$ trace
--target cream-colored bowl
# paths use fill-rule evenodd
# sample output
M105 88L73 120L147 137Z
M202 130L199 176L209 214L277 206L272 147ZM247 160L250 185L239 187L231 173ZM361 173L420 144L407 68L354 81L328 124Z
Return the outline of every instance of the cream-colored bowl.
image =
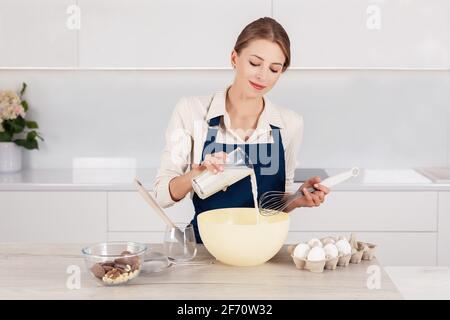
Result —
M198 225L201 238L207 250L218 260L226 264L237 266L253 266L263 264L274 256L282 247L287 237L289 228L289 214L283 213L268 217L263 216L259 216L260 223L256 224L256 218L255 208L226 208L202 212L198 217Z

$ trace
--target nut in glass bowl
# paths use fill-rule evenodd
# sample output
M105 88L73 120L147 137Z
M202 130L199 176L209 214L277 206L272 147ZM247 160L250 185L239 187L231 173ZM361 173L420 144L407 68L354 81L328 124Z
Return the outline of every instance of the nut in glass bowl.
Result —
M144 260L144 256L147 250L147 245L134 242L107 242L97 244L83 248L82 251L88 271L101 283L105 285L118 285L126 283L138 276L141 270Z

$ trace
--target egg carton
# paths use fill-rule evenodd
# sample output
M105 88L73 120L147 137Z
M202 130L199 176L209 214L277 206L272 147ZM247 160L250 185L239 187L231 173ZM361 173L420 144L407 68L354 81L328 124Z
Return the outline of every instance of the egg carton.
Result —
M357 261L352 259L358 255L363 255L352 248L352 250L351 254L347 254L347 255L340 254L337 258L338 259L337 266L342 267L347 267L351 261ZM320 240L324 246L329 243L333 243L333 244L339 240L338 238L334 237L324 237L326 238L321 238ZM334 241L333 242L328 240L332 239Z
M377 245L370 243L359 241L356 240L356 236L353 232L350 237L350 243L355 252L351 260L352 263L360 263L362 259L363 260L372 260L375 255L375 252Z
M371 260L375 257L375 253L377 245L375 244L363 242L358 242L358 245L362 246L363 248L362 260Z
M356 234L352 233L349 241L352 248L352 251L349 263L355 264L359 264L363 260L372 260L375 255L377 245L371 243L359 241L356 240ZM333 239L335 242L339 239L335 237L326 237L320 239L325 245L328 239ZM347 266L348 262L344 258L343 256L341 260L338 264L340 266Z
M293 256L293 252L296 246L297 245L288 246L288 252L293 260L296 267L301 270L306 270L317 273L323 272L325 270L335 270L338 264L339 257L327 259L319 261L311 261L306 259L298 258Z
M350 263L355 264L359 264L363 260L372 260L375 255L375 252L377 245L370 243L360 241L356 241L356 235L352 233L350 237L350 243L352 250L350 254L344 255L340 254L337 258L330 258L320 261L311 261L293 256L294 249L298 245L292 245L288 246L288 252L293 260L296 267L301 270L307 270L318 273L322 272L325 270L334 270L338 267L347 267ZM319 240L325 245L332 241L328 240L331 239L335 242L339 239L335 237L326 237Z

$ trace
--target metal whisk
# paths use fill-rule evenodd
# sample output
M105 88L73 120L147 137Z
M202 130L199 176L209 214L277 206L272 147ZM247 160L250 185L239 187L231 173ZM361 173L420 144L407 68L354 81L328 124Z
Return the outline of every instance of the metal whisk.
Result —
M269 191L262 194L259 200L259 206L260 214L264 216L270 216L275 215L282 212L295 200L300 197L304 196L304 192L300 189L293 193L291 192ZM341 173L330 177L319 183L329 188L342 182L352 177L355 177L359 175L359 168L355 167L350 170ZM308 192L313 192L318 190L312 187L307 188Z

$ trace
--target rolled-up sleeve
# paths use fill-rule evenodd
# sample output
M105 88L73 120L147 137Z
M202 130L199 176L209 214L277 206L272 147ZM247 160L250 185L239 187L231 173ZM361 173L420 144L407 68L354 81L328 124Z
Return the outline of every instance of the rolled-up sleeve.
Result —
M172 179L185 173L190 168L192 149L192 137L190 125L191 121L189 114L187 99L183 97L177 103L171 117L165 133L165 146L160 159L160 166L157 172L153 188L155 198L161 207L167 208L178 202L172 199L169 189L169 184Z
M294 178L295 170L298 165L297 157L303 140L303 132L304 126L303 117L297 113L293 112L293 116L290 117L289 124L288 128L290 129L289 140L288 144L285 148L286 168L286 182L285 187L286 191L294 191Z

